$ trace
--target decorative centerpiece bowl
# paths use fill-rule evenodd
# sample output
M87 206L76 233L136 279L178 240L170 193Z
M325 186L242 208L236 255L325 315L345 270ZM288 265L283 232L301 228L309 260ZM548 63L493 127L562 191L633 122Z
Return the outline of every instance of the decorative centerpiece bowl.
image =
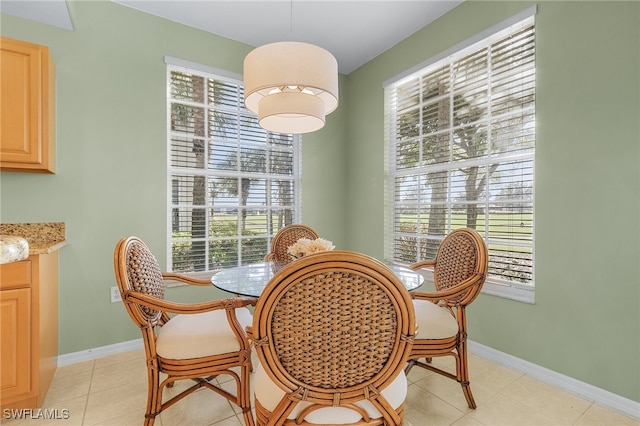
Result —
M324 251L333 250L335 247L332 242L322 238L318 238L313 240L306 238L299 238L295 243L288 247L287 252L293 259L298 259L304 256Z

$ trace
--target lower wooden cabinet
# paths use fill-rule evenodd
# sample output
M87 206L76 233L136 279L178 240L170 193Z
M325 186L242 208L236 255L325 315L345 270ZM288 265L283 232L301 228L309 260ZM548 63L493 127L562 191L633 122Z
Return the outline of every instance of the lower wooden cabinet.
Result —
M1 335L0 356L0 408L36 408L41 406L57 368L58 338L58 251L49 254L33 255L22 261L0 265L0 331Z

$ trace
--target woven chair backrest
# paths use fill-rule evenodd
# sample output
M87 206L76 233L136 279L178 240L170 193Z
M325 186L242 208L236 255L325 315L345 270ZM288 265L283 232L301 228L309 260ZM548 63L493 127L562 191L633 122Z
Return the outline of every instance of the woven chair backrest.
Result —
M120 241L116 250L116 257L115 261L116 267L120 269L116 274L121 291L133 291L164 300L164 282L159 264L154 256L143 241L136 237L129 237ZM162 312L139 304L134 302L125 300L125 304L130 315L134 320L142 325L150 323L154 324L160 319Z
M278 231L272 240L271 251L273 254L273 261L277 263L284 264L291 262L293 260L287 252L288 247L292 245L301 238L306 238L312 240L316 239L319 236L316 231L305 225L297 224L293 224L285 227Z
M475 230L465 228L455 230L447 235L438 248L434 273L434 285L438 291L448 289L458 285L475 274L482 274L486 276L488 265L488 257L486 245L481 237ZM479 286L470 288L460 299L464 298L468 304L478 295L484 280L482 280Z
M304 393L308 401L324 401L329 405L338 400L342 403L362 400L370 390L383 388L397 376L404 366L415 332L415 315L409 293L392 271L376 260L358 253L334 250L306 256L284 267L270 281L258 301L254 314L253 332L256 342L256 351L269 375L281 388Z

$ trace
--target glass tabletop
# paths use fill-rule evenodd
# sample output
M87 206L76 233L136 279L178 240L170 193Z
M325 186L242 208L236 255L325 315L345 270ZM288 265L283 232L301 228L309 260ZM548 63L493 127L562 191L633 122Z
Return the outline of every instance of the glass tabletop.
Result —
M211 280L214 286L225 291L239 295L254 297L259 297L262 292L277 270L276 265L271 262L264 262L236 267L224 268L212 276ZM388 264L387 266L396 274L408 290L412 290L421 286L423 282L423 277L418 273L402 265Z

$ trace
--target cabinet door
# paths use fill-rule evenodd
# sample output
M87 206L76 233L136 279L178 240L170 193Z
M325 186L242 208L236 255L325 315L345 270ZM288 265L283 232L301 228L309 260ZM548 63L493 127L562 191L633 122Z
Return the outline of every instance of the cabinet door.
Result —
M3 170L53 172L53 119L53 84L52 77L53 67L47 47L2 37L0 41L0 96L1 100L0 115L0 165Z
M0 392L3 402L9 400L13 397L29 393L31 389L30 363L31 315L30 304L31 289L27 288L0 291L0 334L2 343L0 347Z

